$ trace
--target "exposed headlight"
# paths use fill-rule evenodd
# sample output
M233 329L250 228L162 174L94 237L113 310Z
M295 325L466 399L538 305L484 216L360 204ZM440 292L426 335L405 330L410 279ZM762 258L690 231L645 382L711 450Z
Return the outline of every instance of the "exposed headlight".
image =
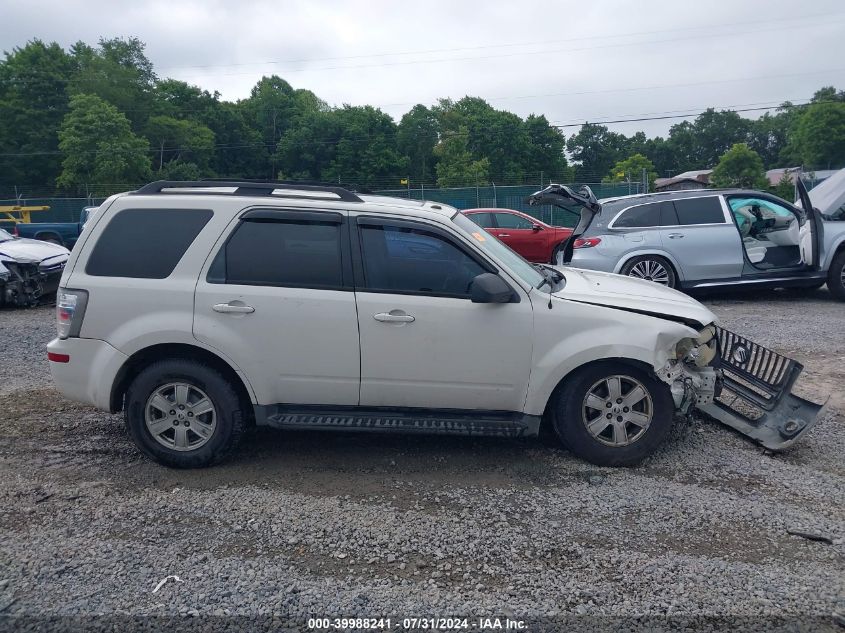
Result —
M717 345L715 335L715 326L709 325L700 331L698 337L683 339L676 345L676 358L685 362L692 363L699 367L704 367L710 364L715 357L717 352Z

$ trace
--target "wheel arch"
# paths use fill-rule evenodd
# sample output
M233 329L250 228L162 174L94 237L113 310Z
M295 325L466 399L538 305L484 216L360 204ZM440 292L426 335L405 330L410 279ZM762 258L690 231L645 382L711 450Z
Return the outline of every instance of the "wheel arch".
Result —
M676 259L668 252L657 249L646 249L629 252L618 261L613 271L614 273L619 274L623 267L631 260L636 257L647 256L657 256L667 260L672 267L677 280L686 280L681 267Z
M34 239L40 240L45 241L43 240L53 239L57 240L61 245L65 245L65 240L57 232L50 230L46 230L44 231L40 231L35 234Z
M139 372L154 362L167 359L182 359L202 363L217 370L228 379L236 390L244 412L251 417L253 406L252 390L244 377L228 362L213 352L197 346L181 343L155 344L141 349L130 356L119 369L112 386L110 397L110 409L112 413L122 411L126 392L133 377Z
M823 265L822 270L825 272L829 271L834 259L842 252L845 251L845 234L836 239L829 251L825 255L826 260Z
M542 424L546 426L549 422L549 417L551 409L555 402L560 391L564 386L567 380L578 372L592 366L609 362L633 367L654 374L654 368L648 363L642 360L628 357L610 357L591 360L570 369L567 373L560 378L548 397L546 401L542 416Z

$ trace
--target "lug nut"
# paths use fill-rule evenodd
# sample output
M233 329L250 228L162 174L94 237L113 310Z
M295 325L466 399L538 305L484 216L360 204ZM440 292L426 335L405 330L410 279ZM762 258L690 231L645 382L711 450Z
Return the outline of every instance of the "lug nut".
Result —
M606 405L607 408L611 408L612 407L612 403L611 402L607 402Z
M623 402L622 398L617 398L616 402L617 404L621 404Z
M176 411L174 410L170 410L170 412L169 412L171 416L176 414Z
M606 417L608 418L606 419L612 419L612 414L610 413L608 413Z
M186 409L185 408L185 406L183 405L179 405L179 409L182 410ZM621 400L620 401L621 403Z
M178 420L174 420L173 423L174 426L178 426L179 423Z
M193 413L189 411L187 414L188 417L193 417L194 414Z
M622 422L623 421L623 417L622 416L618 416L617 419L618 422Z
M624 413L628 413L629 412L629 408L627 407L623 407L623 411Z
M187 420L186 419L183 423L183 424L185 427L189 427L190 426L190 422Z

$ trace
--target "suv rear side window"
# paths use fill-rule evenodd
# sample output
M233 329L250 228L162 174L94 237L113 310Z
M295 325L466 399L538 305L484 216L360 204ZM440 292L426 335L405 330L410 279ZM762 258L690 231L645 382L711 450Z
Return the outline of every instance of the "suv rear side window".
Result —
M711 224L722 223L726 222L720 200L717 196L709 196L709 197L678 199L674 200L674 205L681 225Z
M639 205L631 208L622 213L613 223L613 228L656 227L660 225L660 210L661 202Z
M175 209L124 209L113 216L99 237L86 264L86 274L94 276L156 279L163 279L169 276L202 229L214 214L211 210Z
M207 279L209 283L222 283L226 284L337 289L343 287L343 274L341 240L341 223L334 221L317 221L292 219L288 220L243 220L218 253L209 270Z
M469 286L474 277L487 271L484 267L453 243L434 232L402 226L378 225L362 225L361 230L362 252L366 290L390 293L425 294L469 298Z

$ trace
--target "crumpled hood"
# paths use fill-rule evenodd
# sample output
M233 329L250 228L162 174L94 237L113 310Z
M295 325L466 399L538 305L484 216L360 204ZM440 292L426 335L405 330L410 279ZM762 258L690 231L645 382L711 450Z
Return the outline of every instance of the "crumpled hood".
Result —
M554 267L565 275L566 281L565 287L554 294L560 298L651 314L658 316L664 315L669 318L695 322L703 326L717 321L717 317L701 303L682 293L656 283L620 275L576 268L566 267Z
M40 262L49 258L57 258L56 262L61 260L60 256L64 256L66 260L71 251L62 246L43 241L24 238L15 239L0 242L0 256L4 255L7 257L24 262Z

